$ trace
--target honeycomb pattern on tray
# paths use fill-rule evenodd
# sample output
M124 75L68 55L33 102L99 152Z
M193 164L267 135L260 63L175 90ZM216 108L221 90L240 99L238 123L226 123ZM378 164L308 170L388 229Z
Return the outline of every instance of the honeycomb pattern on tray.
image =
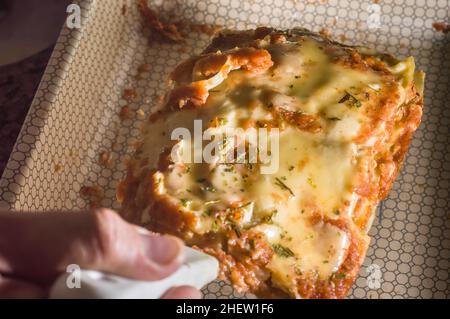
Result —
M449 0L395 0L378 2L350 0L309 1L305 0L214 0L206 1L180 0L158 1L153 4L163 14L168 14L199 23L214 23L237 29L252 28L260 24L283 28L302 26L318 32L322 27L331 30L335 39L352 44L362 44L401 56L414 55L419 68L427 73L425 93L425 112L422 125L415 135L402 171L387 199L381 205L378 216L370 232L372 241L360 274L349 297L355 298L449 298L450 238L449 198L450 170L450 113L447 106L450 86L449 36L432 29L432 22L449 20ZM124 160L131 155L133 141L138 137L143 111L148 115L165 89L167 74L178 62L202 50L210 40L206 34L190 34L185 48L175 44L148 43L140 27L138 14L132 0L111 1L81 0L82 30L64 28L62 32L0 183L0 209L34 210L55 209L84 209L88 204L80 196L80 189L87 185L96 185L103 190L101 205L118 209L115 199L115 186L125 173ZM236 293L227 283L216 281L204 288L205 298L233 298L252 297ZM110 169L100 165L98 158L102 151L111 152L113 165ZM130 102L123 99L123 91L128 88L135 88L139 96ZM127 104L132 118L121 121L118 113ZM146 63L151 67L149 71L138 73L139 66ZM126 15L121 14L123 5L127 6Z

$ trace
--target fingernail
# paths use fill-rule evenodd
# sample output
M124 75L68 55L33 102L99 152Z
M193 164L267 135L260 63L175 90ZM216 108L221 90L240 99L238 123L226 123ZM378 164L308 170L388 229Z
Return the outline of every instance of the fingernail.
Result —
M156 234L151 232L148 229L138 226L134 226L139 234L142 235L149 235Z
M147 257L152 261L158 264L162 265L166 265L170 264L174 262L178 259L180 262L184 258L183 249L184 246L182 241L175 237L166 235L162 236L148 235L141 235L143 239L144 248L144 252Z
M197 289L193 287L189 286L178 286L180 287L175 287L170 289L163 295L162 299L202 299L202 293Z

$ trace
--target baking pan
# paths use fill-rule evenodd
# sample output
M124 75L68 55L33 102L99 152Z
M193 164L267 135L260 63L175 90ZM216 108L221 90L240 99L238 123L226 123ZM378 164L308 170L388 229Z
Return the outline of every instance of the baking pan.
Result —
M401 172L387 199L381 203L370 233L372 239L364 264L348 298L449 298L450 228L450 205L449 196L450 174L450 114L448 106L450 95L450 36L434 29L432 23L449 21L449 0L383 0L379 1L337 0L320 1L264 0L255 1L235 0L151 1L159 15L193 23L221 25L228 28L242 29L265 25L281 28L303 27L316 31L330 32L334 39L349 44L360 44L403 57L411 55L416 58L417 67L426 72L425 107L421 126L415 134ZM126 172L124 162L131 155L133 143L139 136L139 129L146 116L152 112L165 89L167 76L177 63L202 50L210 39L209 34L190 32L185 44L174 44L149 41L147 33L142 30L140 16L134 1L120 0L88 0L75 2L81 7L81 28L63 28L0 183L0 208L20 210L81 209L89 207L89 200L80 195L87 186L93 189L102 206L118 209L114 188ZM245 298L253 296L236 293L226 282L216 281L204 288L205 298ZM131 103L122 97L129 88L135 97ZM103 156L108 159L108 166L98 158Z

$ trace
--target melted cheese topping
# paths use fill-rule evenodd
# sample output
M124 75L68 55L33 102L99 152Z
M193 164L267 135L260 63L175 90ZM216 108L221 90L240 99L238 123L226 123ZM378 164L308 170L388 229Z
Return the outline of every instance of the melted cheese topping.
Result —
M319 118L322 128L320 132L313 133L301 130L294 126L284 123L279 136L279 168L273 174L261 174L257 168L242 164L187 163L183 155L196 153L205 143L197 145L186 140L178 142L179 156L165 173L165 192L180 200L181 205L194 212L200 221L194 231L200 234L221 229L215 211L235 212L237 203L240 214L233 216L233 222L239 227L261 232L276 251L267 267L273 272L273 280L283 287L297 272L312 272L325 279L337 270L343 259L349 240L346 233L337 227L326 223L311 223L311 217L316 213L331 219L350 215L355 201L354 187L356 166L363 151L353 142L366 116L360 103L364 103L364 92L380 86L381 79L375 72L353 70L332 62L317 41L310 39L299 43L272 44L265 47L271 54L274 66L260 75L240 70L232 71L227 78L213 88L205 105L199 109L185 109L167 114L145 128L140 157L149 159L149 165L156 168L160 153L175 143L170 137L174 128L185 128L194 135L194 119L203 119L203 131L216 117L224 122L214 131L221 134L226 127L241 127L245 121L272 121L273 117L267 106L275 105L289 111L304 114L313 114Z

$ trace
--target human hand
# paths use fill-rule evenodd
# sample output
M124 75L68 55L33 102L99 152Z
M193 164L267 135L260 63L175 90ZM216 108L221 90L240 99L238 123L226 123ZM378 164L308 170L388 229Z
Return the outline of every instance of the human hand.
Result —
M53 283L60 274L64 272L69 264L76 264L85 269L97 270L135 279L146 280L157 280L168 276L177 270L184 261L183 242L177 238L167 235L161 236L152 234L144 229L126 222L115 212L107 209L100 209L89 212L54 212L36 213L0 212L0 298L46 298ZM167 299L193 299L202 297L200 291L187 285L170 289L163 297Z

